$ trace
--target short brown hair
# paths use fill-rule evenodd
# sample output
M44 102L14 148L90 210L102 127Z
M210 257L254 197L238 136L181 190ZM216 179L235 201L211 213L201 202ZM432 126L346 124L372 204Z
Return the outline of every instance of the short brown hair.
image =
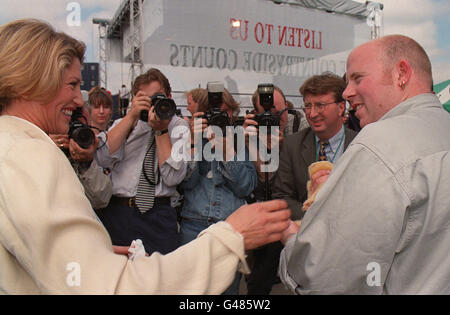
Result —
M89 94L89 109L96 106L105 105L112 108L113 102L112 96L103 88L102 88L98 86L94 87L90 90L88 96Z
M314 95L323 95L331 92L334 94L335 102L341 102L345 101L342 95L346 87L346 82L340 77L330 72L326 72L320 75L315 75L306 80L299 89L301 94L304 98L307 94Z
M54 98L62 87L65 70L73 63L76 57L82 64L85 51L85 44L64 33L55 31L51 25L35 19L24 19L11 22L0 27L0 106L8 106L12 101L21 97L29 101L48 102Z
M143 74L138 76L135 80L132 87L132 93L133 95L137 95L142 85L146 85L154 81L158 81L164 90L167 97L169 97L170 96L172 91L171 88L169 81L165 75L159 70L155 68L152 68Z

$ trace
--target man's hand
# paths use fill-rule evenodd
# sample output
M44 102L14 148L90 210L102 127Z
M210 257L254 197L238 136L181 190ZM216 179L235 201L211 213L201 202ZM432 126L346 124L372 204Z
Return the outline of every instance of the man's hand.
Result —
M321 170L311 175L311 194L314 194L316 191L327 179L328 178L331 171L329 170Z
M291 211L287 207L287 203L283 200L274 200L270 201L245 205L241 207L228 217L226 220L233 228L243 236L244 240L244 245L246 250L253 249L272 242L279 241L283 235L283 231L289 228Z
M144 92L140 91L139 91L135 97L133 98L129 112L128 111L127 116L131 117L133 121L135 121L139 120L140 116L142 110L145 110L150 111L151 103L151 99Z
M74 161L79 163L82 162L87 162L89 163L93 161L95 152L97 148L99 141L100 140L96 137L95 136L95 141L89 148L85 149L81 148L73 139L70 139L69 146L68 145L70 155L73 160Z
M160 131L168 129L169 124L171 120L171 119L166 120L162 120L156 115L155 108L153 105L149 111L149 118L148 122L152 129L154 130L158 130Z
M197 139L202 139L203 135L203 131L208 127L207 120L201 117L205 114L202 112L196 112L188 122L189 122L191 137L191 143L194 144L194 140Z

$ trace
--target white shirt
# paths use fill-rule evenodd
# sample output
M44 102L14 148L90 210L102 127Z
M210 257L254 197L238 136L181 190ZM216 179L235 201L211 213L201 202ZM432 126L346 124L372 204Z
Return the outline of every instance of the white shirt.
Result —
M25 120L9 116L0 116L0 295L11 294L220 294L231 284L238 266L242 267L241 271L248 273L242 236L226 222L220 222L201 232L197 239L165 256L155 253L148 257L141 257L129 262L126 256L114 254L108 233L97 219L78 179L65 155L41 129Z
M111 155L107 144L97 151L96 156L98 162L102 167L111 169L112 192L114 196L127 197L134 197L136 194L143 162L153 130L146 122L140 120L132 131L120 149ZM160 181L155 190L155 197L170 197L176 195L176 186L185 178L187 167L187 161L183 160L175 160L171 155L162 165L159 169L160 175ZM187 141L179 134L175 134L174 129L178 126L185 126L187 132L189 129L188 123L180 117L174 116L167 127L173 148L178 141ZM118 119L113 124L110 129L114 128L122 119ZM158 157L156 153L155 165L158 165ZM159 168L155 167L155 175ZM186 144L182 147L186 148Z

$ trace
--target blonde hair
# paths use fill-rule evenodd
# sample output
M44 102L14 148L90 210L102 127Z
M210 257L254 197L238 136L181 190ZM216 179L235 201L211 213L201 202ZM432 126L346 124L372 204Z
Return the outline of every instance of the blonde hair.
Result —
M209 108L208 101L208 93L206 89L202 88L196 88L184 93L187 98L190 94L191 96L193 101L197 103L198 103L198 107L197 111L205 111Z
M62 87L64 73L77 57L82 64L85 51L85 44L64 33L55 31L52 26L42 21L34 19L24 19L11 22L0 26L0 106L5 107L18 98L22 98L29 101L48 102L54 98Z
M223 96L223 100L224 104L228 106L229 108L233 110L233 112L238 110L240 105L240 103L235 100L231 94L227 89L224 89Z
M224 89L222 96L223 103L234 112L238 110L239 108L240 103L235 100L231 94L227 89ZM203 96L199 97L198 105L199 103L198 111L201 112L205 112L211 109L211 105L209 103L208 97L208 93L206 89L198 89L194 89L196 90L200 90L198 91L199 94L202 90L206 93L201 95ZM193 99L195 102L195 99L193 95ZM191 93L193 90L187 93Z

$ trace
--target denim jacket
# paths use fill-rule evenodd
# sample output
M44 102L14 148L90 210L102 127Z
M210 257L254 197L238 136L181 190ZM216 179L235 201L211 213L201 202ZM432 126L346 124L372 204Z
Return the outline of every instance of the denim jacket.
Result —
M252 162L248 161L248 154L246 161L236 161L236 154L233 161L218 161L214 160L210 162L204 160L193 162L188 166L188 174L181 186L184 191L184 203L181 216L185 218L200 219L211 219L215 221L223 220L245 203L245 198L255 189L257 182L257 175L256 170Z

